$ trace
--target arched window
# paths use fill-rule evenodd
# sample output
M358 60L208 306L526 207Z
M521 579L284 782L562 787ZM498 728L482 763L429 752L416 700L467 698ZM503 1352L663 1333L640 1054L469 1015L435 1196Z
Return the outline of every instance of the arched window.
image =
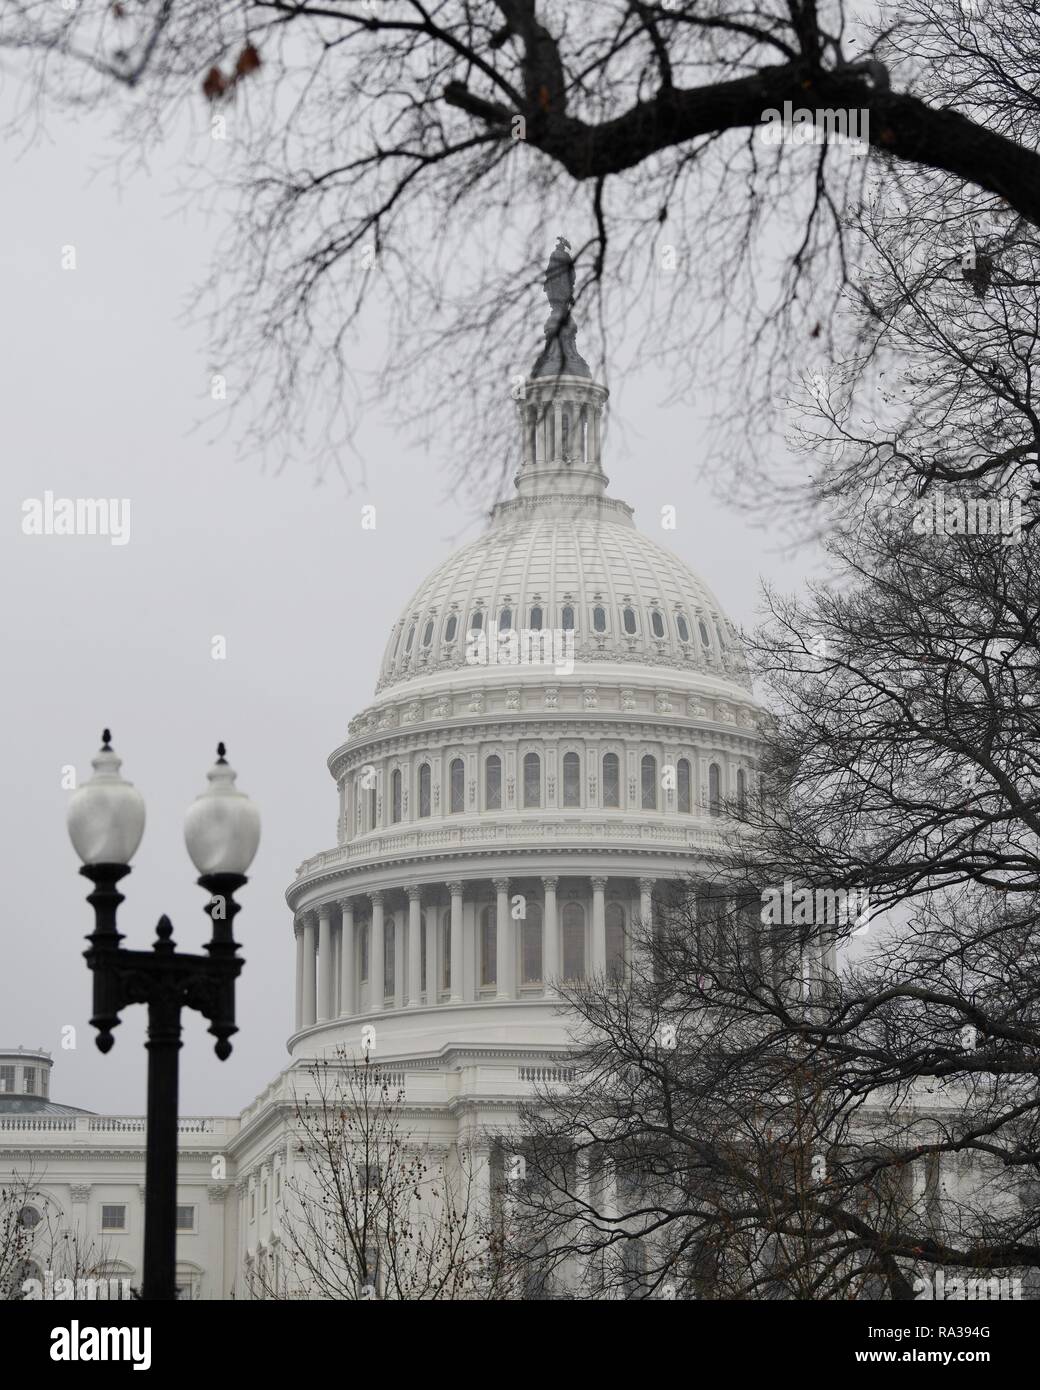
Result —
M608 981L618 983L623 982L625 971L625 915L622 906L617 903L609 903L606 908L605 919L606 949L606 972Z
M521 980L524 985L540 984L543 979L542 951L543 947L543 932L542 909L539 904L528 902L526 906L526 914L521 923Z
M641 803L642 809L657 809L657 766L656 759L652 754L647 754L642 757L641 768Z
M525 808L537 807L541 806L541 764L539 754L531 752L525 755L523 761L523 804Z
M721 800L721 785L720 768L716 763L712 763L709 768L709 815L718 817L722 812Z
M419 770L419 779L418 814L421 819L431 816L431 771L429 763L423 763Z
M369 976L369 959L370 925L367 920L360 924L359 937L359 978L362 983L367 983Z
M585 910L580 904L572 902L565 905L562 912L561 929L563 952L563 979L568 980L579 980L585 977Z
M18 1214L17 1222L18 1226L25 1230L32 1230L39 1225L42 1219L41 1214L38 1209L30 1205L26 1205L21 1208Z
M396 962L396 917L389 913L385 921L383 946L384 968L384 997L391 997L395 996L396 984L395 970Z
M413 623L409 628L405 651L406 657L411 651L415 633L415 624Z
M433 621L429 620L424 629L422 640L422 647L429 648L432 643L434 627Z
M565 460L569 459L570 445L570 412L568 407L564 406L561 412L561 455Z
M377 788L373 785L368 791L367 797L368 829L373 831L377 826L377 811L378 807L377 796Z
M626 607L623 611L623 624L624 630L627 635L634 635L637 630L637 625L635 611L630 607Z
M442 913L440 924L440 956L441 968L440 989L444 991L450 990L451 978L451 915L450 910Z
M402 817L402 775L400 769L394 769L391 778L391 816L393 824L399 822Z
M564 755L563 762L563 807L579 807L581 803L581 768L579 755L574 752L569 752Z
M706 626L703 620L699 620L698 626L702 642L706 647L710 647L711 644L709 634Z
M394 647L392 661L396 659L400 646L404 630L403 623L397 631Z
M580 455L582 462L589 462L589 453L588 442L589 438L588 429L588 409L587 405L582 405L579 418L580 438Z
M596 606L593 611L593 627L595 632L602 633L606 631L606 613L604 607Z
M450 813L456 813L463 812L465 808L465 771L463 759L454 759L450 765Z
M496 906L488 905L482 909L480 917L480 982L482 987L494 986L497 981L496 959L497 951L497 939Z
M449 643L454 641L457 629L457 615L451 614L448 618L445 630L445 642Z
M609 752L603 755L602 770L603 805L607 808L620 808L621 803L620 796L620 768L619 759L616 753Z
M570 605L563 606L561 617L561 626L564 631L573 631L575 627L574 608Z
M500 633L508 632L512 627L512 610L508 607L503 609L500 615L498 627Z
M502 805L502 767L501 758L496 754L492 754L485 760L485 810L500 810Z
M746 776L744 770L740 769L737 773L737 803L738 811L741 817L746 817L747 813L747 791Z
M479 609L475 609L471 615L470 622L470 632L480 632L483 627L483 612Z
M530 629L537 631L541 631L543 624L543 612L542 608L536 606L531 609L530 616Z
M665 635L665 629L663 616L659 610L653 609L651 612L651 624L653 635L657 638L663 638Z
M679 614L676 619L676 624L679 637L681 642L688 643L690 639L690 634L688 625L685 616Z
M679 812L690 813L692 809L691 788L691 770L689 761L684 758L680 758L677 764L677 804Z

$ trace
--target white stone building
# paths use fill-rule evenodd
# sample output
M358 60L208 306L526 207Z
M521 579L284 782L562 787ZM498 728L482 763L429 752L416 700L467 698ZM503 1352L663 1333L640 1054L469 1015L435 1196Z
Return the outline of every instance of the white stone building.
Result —
M289 1136L296 1089L310 1059L341 1046L360 1055L363 1028L375 1029L375 1057L402 1078L407 1112L434 1145L466 1145L487 1179L487 1133L505 1127L538 1080L566 1061L567 1023L555 1001L552 980L627 969L627 930L650 913L655 886L681 877L722 846L724 803L750 794L760 735L746 667L732 628L710 590L677 556L635 528L631 507L609 494L601 456L606 392L578 354L570 308L574 269L560 248L548 266L546 344L517 407L523 454L514 497L494 507L486 533L451 556L420 584L391 629L371 705L355 717L328 762L339 795L335 844L302 863L287 894L296 938L296 1020L286 1069L238 1118L182 1120L181 1195L197 1226L178 1243L186 1280L203 1297L245 1296L250 1268L278 1251L284 1187L294 1159ZM143 1120L0 1114L0 1163L35 1151L58 1200L99 1227L105 1205L125 1205L120 1261L140 1269Z

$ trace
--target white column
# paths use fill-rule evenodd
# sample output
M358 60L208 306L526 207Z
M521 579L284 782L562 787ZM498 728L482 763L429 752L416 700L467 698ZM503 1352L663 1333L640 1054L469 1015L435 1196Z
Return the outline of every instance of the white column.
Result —
M440 914L440 905L435 903L427 906L425 923L426 941L426 1000L427 1006L437 1005L439 999L441 975L438 966L438 946L439 938L438 921Z
M606 972L605 903L605 893L607 882L606 877L592 877L591 882L593 895L592 908L592 950L591 973L595 976L603 976Z
M304 918L304 963L303 986L303 1025L308 1026L316 1022L316 989L317 923L313 913L307 913Z
M558 980L560 973L560 946L558 912L556 893L558 878L545 876L542 880L544 895L543 941L543 979L547 982Z
M464 963L463 920L463 885L461 881L452 881L447 884L451 898L450 935L451 939L450 962L450 997L452 1002L462 1002L464 995L463 975Z
M513 999L515 992L513 981L513 938L509 913L509 878L498 878L493 881L496 894L496 999Z
M639 881L640 901L640 922L636 929L636 936L652 933L653 923L653 892L655 880L642 877ZM639 939L633 942L633 974L647 978L652 977L652 960L648 948Z
M321 904L318 909L318 1019L324 1022L332 1017L332 991L333 977L331 911L331 904Z
M421 943L422 911L421 888L411 885L407 890L409 904L407 958L407 1006L412 1008L419 1007L421 1000Z
M393 929L395 933L394 968L393 1007L398 1008L404 1006L407 986L405 976L405 947L407 931L404 913L394 913L393 920Z
M369 953L369 1012L382 1012L384 995L384 911L383 892L377 890L371 894L372 912L370 928Z
M354 918L352 900L345 899L340 902L341 912L340 947L340 1014L350 1016L357 1012L355 969L356 952L355 947Z
M295 1015L295 1031L299 1031L302 1025L303 1013L304 952L304 937L302 925L298 922L294 922L296 966Z

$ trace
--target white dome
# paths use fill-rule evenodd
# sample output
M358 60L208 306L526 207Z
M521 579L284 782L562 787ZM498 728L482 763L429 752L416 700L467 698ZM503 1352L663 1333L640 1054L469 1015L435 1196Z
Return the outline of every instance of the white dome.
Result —
M673 553L635 529L628 506L608 498L553 498L511 501L496 509L490 529L444 562L419 585L393 629L384 654L377 694L427 673L466 668L467 632L479 627L495 642L500 630L574 629L574 656L577 663L607 662L718 675L747 687L747 666L735 633L708 587Z

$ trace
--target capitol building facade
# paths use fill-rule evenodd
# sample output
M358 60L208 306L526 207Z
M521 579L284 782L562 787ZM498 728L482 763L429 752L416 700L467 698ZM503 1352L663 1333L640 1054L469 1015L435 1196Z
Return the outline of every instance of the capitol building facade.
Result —
M513 496L494 507L485 534L447 558L414 592L389 633L371 704L355 716L327 762L339 796L334 843L301 864L287 893L295 954L295 1020L285 1069L242 1115L181 1121L178 1281L187 1296L249 1298L258 1267L284 1269L282 1215L297 1156L293 1122L302 1078L317 1057L370 1057L396 1079L407 1126L436 1152L462 1148L485 1187L492 1183L493 1135L516 1127L518 1109L545 1081L565 1080L570 1026L553 984L596 976L619 980L632 970L634 933L653 917L655 894L711 861L726 842L726 804L738 804L755 789L760 716L736 635L710 590L675 554L636 528L631 507L609 494L602 453L607 395L578 352L570 309L574 270L562 244L549 260L546 344L516 405L523 452ZM5 1169L31 1161L55 1206L106 1243L120 1272L139 1272L143 1218L143 1121L56 1111L41 1095L27 1103L18 1080L0 1100L0 1146Z

